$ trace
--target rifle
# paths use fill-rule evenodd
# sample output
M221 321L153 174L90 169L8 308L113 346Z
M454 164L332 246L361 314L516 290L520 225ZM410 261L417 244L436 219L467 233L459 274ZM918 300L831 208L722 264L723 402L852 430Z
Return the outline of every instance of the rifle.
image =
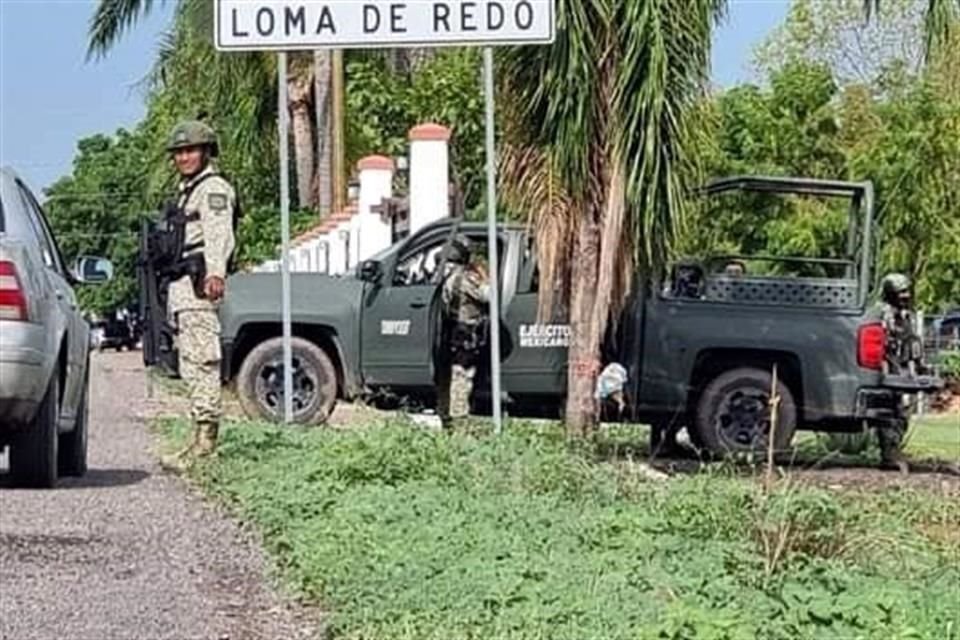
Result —
M202 298L205 267L202 253L183 258L184 227L187 219L172 202L165 206L162 226L149 219L142 220L137 268L140 296L139 303L142 328L143 360L146 367L161 365L168 375L175 377L179 375L179 359L174 339L177 332L168 315L169 285L186 275L190 275L196 294Z

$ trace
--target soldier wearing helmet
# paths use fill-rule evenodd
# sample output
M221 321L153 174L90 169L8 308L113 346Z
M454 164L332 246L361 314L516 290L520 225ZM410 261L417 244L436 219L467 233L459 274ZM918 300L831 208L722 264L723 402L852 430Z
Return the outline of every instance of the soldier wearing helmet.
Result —
M915 319L911 307L911 284L908 276L898 273L891 273L884 277L881 284L881 300L877 314L886 331L886 347L884 373L902 376L914 376L922 372L922 345L915 328ZM895 468L905 473L910 469L901 451L901 443L909 422L902 411L903 399L898 397L895 415L881 424L877 430L883 464L886 468Z
M225 294L225 281L235 244L234 229L237 201L234 187L215 169L214 160L220 153L214 129L199 120L178 123L171 133L167 148L180 177L176 210L185 221L183 259L202 258L203 272L196 281L187 275L172 283L169 290L169 313L175 318L181 375L189 387L194 438L187 448L162 460L164 467L181 472L196 456L207 456L215 452L221 416L220 347L220 324L217 309Z
M445 250L445 259L451 266L443 281L441 290L442 310L441 352L438 369L438 412L445 428L449 429L469 416L470 402L474 379L484 340L484 330L488 314L489 288L486 271L473 254L470 241L462 235L457 235Z

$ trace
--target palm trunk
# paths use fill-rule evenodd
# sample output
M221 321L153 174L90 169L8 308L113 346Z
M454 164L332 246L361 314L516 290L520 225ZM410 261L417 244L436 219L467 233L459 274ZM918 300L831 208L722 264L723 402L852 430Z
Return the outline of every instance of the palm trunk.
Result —
M332 212L333 200L333 130L332 107L332 55L330 50L319 50L314 52L315 103L316 111L317 153L317 193L318 211L321 217L326 217Z
M302 71L292 74L288 82L290 112L293 132L298 201L300 208L311 208L314 204L314 194L311 188L314 176L314 144L310 98L312 79L310 74Z
M573 261L571 277L570 325L571 331L568 360L568 393L565 419L568 437L581 438L591 434L597 421L597 407L593 397L595 380L598 372L600 336L593 318L596 299L600 247L598 225L592 218L582 221L577 234L575 255L579 256Z

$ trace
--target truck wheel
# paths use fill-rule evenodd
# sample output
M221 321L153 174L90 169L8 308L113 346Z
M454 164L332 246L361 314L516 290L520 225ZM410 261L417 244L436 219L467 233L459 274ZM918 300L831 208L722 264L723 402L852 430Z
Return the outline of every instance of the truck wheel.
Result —
M336 371L328 355L317 345L303 338L291 337L293 376L293 419L296 424L310 425L323 423L329 416L336 402L337 384ZM283 357L282 338L278 337L267 340L256 347L245 358L237 377L237 390L242 407L248 417L282 422L284 409L283 400Z
M34 420L22 432L12 447L10 453L10 471L14 481L19 486L33 488L53 488L57 480L59 397L59 378L58 367L54 367L48 387Z
M721 455L749 452L763 452L767 451L770 426L770 391L773 377L770 372L755 368L737 368L721 374L708 383L698 400L695 418L696 439L710 452ZM796 427L797 413L794 397L788 387L780 379L777 386L780 399L774 448L781 452L789 447Z
M76 424L73 431L59 435L58 469L61 476L81 477L87 472L87 456L89 401L89 364L88 362L81 400L78 406Z

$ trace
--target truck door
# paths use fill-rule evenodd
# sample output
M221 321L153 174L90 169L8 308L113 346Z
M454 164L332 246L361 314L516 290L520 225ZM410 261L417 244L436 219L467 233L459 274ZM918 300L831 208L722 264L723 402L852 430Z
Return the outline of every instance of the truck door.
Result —
M369 384L409 387L432 387L434 383L432 356L435 327L434 314L438 286L433 277L440 262L440 255L448 234L442 229L435 233L429 233L405 247L392 265L388 265L380 281L369 290L364 297L362 316L362 357L364 377Z
M504 313L504 326L509 335L509 346L502 364L503 389L513 397L557 396L566 393L567 355L569 340L569 325L564 318L545 318L538 322L539 270L537 266L535 246L532 238L522 237L515 291L512 296L505 296L509 301Z

